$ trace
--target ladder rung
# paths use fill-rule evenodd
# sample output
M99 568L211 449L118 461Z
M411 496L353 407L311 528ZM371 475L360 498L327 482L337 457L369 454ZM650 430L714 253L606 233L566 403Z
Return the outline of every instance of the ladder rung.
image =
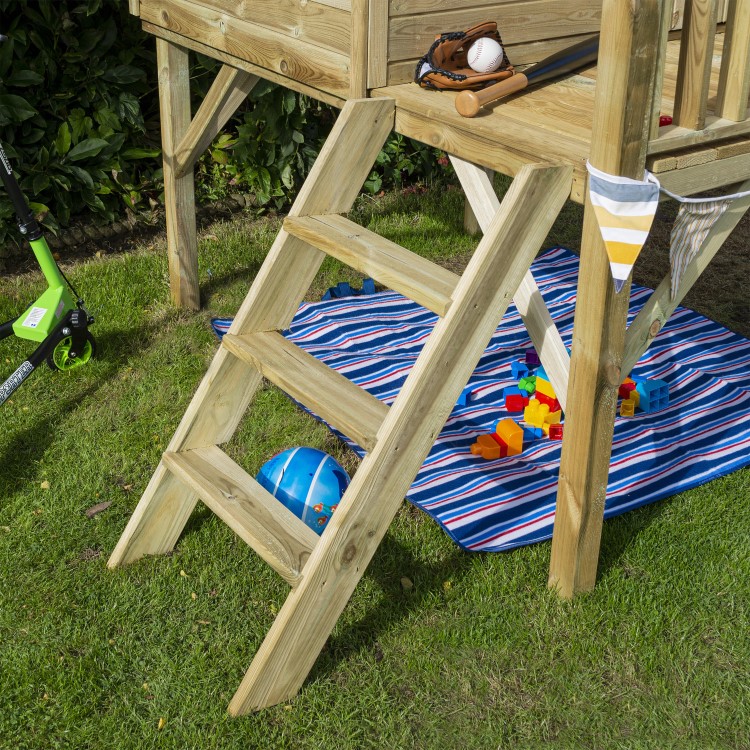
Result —
M164 452L163 457L164 465L181 481L197 493L205 504L293 587L298 582L303 567L319 538L313 531L275 498L218 447L212 446L181 452Z
M330 214L304 217L290 216L284 220L284 229L290 234L309 243L351 267L373 278L389 288L402 294L442 317L447 313L459 276L424 258L339 215Z
M334 370L286 339L277 332L269 331L238 335L226 334L222 340L223 344L238 357L253 364L265 377L367 451L374 447L379 429L388 412L388 406Z

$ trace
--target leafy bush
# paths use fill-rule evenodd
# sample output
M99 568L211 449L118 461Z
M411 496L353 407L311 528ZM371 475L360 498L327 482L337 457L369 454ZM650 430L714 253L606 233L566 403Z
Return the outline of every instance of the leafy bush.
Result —
M33 208L51 229L68 223L71 216L88 210L110 220L125 207L133 209L156 187L153 160L159 154L153 81L154 54L146 49L144 34L121 0L0 0L0 30L9 38L0 48L0 136ZM12 210L4 195L0 199L0 240L11 225Z
M47 228L55 232L74 217L93 214L106 222L130 212L147 212L163 201L156 58L153 41L140 27L124 0L0 0L0 30L9 40L0 46L0 137L31 206ZM327 105L262 80L197 165L196 193L198 201L212 201L235 192L253 193L255 206L283 207L303 182L335 119L336 111ZM436 151L395 134L385 145L364 188L373 192L434 176ZM217 61L194 54L191 58L191 89L196 111L220 66ZM4 192L0 190L0 245L17 234L12 208Z

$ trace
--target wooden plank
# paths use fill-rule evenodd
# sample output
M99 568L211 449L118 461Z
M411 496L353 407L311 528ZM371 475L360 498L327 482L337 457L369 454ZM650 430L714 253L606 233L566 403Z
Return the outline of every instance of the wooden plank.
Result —
M565 426L551 554L549 584L564 598L592 588L595 584L618 389L621 382L621 361L629 297L629 285L616 295L602 238L590 203L587 199L584 222ZM598 78L598 94L595 103L590 163L606 173L642 179L645 162L645 148L650 127L652 86L659 31L658 3L626 3L619 0L604 0Z
M178 177L175 153L177 146L187 131L191 120L188 51L163 40L157 40L157 57L165 200L165 216L167 235L170 290L173 302L178 306L198 310L200 305L198 276L194 181L192 171Z
M338 96L303 83L259 66L237 57L151 23L143 22L142 26L145 32L190 50L207 56L233 67L260 77L339 108L343 107L346 100L344 95Z
M672 126L663 129L658 138L648 141L648 151L650 155L663 153L686 148L691 146L714 142L750 133L750 109L745 112L749 119L740 122L736 122L726 119L707 116L705 127L699 131L695 131L684 128Z
M673 300L671 293L671 273L666 276L641 309L627 331L623 360L623 374L628 375L669 319L735 228L750 208L750 196L734 200L710 230L698 254L685 269L678 293ZM750 180L746 180L735 192L744 192L750 190Z
M568 0L564 3L556 3L549 0L530 0L522 3L501 3L493 7L490 15L485 15L485 9L478 18L476 7L461 7L453 3L448 10L391 17L389 25L389 61L415 59L424 54L437 36L444 31L464 30L487 18L497 21L502 38L506 44L513 45L596 32L599 27L600 10L598 4L587 0Z
M389 21L387 0L369 0L368 77L367 88L374 88L386 85L387 81L388 51L388 25Z
M566 409L570 361L570 357L531 272L527 272L514 295L513 300L563 409ZM451 157L452 163L466 195L468 204L471 206L483 232L488 229L501 204L496 194L490 178L484 171L474 165L456 157Z
M216 446L177 453L166 452L163 457L164 465L193 492L247 544L292 586L297 585L306 562L319 539L318 535Z
M750 0L732 0L728 8L728 16L718 90L716 112L721 117L735 121L748 120L748 99L750 95Z
M730 185L745 179L750 172L750 154L742 154L708 163L659 174L659 179L663 187L679 195L687 196Z
M298 0L187 0L198 9L205 9L226 22L230 19L235 19L286 37L288 41L301 42L348 55L351 42L351 2L347 8L340 8L315 0L307 0L303 3ZM161 5L161 0L142 0L143 3L156 2Z
M129 12L133 15L138 16L140 12L140 0L128 0Z
M393 102L386 100L359 100L346 104L291 210L290 214L317 213L332 207L343 213L349 210L392 126ZM168 447L172 453L226 442L234 433L261 380L261 376L255 368L221 347L211 364ZM283 329L292 319L325 254L282 232L276 240L230 330L231 334L251 333L267 323L266 329ZM165 553L175 543L195 504L196 496L175 483L170 473L160 466L140 500L110 560L111 567L151 554ZM290 279L290 269L294 269L295 277Z
M377 446L363 461L307 563L302 581L289 595L230 704L229 711L236 716L291 698L300 688L402 502L404 496L508 306L514 290L526 273L558 210L562 207L569 190L569 168L526 168L511 187L499 211L471 259L456 290L455 300L446 317L439 320L382 426Z
M229 16L223 15L192 3L188 0L160 0L157 4L151 0L150 5L141 4L141 16L143 20L190 38L197 39L212 49L219 50L248 61L285 77L300 81L310 86L344 97L348 96L350 84L350 59L348 55L328 50Z
M388 406L333 369L327 366L276 332L269 331L240 335L225 334L222 344L232 353L250 363L265 377L367 451L374 447L379 429L388 412Z
M717 8L715 0L691 0L686 4L683 22L683 34L678 67L678 74L673 117L676 125L696 130L702 129L705 123L709 92L709 83L712 67L714 44L716 28L716 16Z
M208 147L260 79L259 77L227 65L223 65L181 141L176 147L174 155L176 177L181 177L194 167L196 161Z
M459 279L457 275L422 257L341 216L335 215L324 215L311 217L288 217L284 223L284 229L291 234L317 247L346 264L409 298L440 316L445 315L451 303L451 296Z
M349 98L363 98L367 96L368 80L369 29L369 0L353 0L350 18L351 25L349 55L351 63Z
M132 514L107 563L110 569L133 562L147 555L165 554L174 548L198 500L197 493L188 489L160 462L144 493L144 497L154 498L152 502L140 502Z
M650 128L650 138L657 138L659 134L663 87L668 45L668 38L673 16L672 4L667 0L663 0L660 18L660 32L658 38L658 45L655 56L656 62L656 69L654 75L654 91L651 103Z

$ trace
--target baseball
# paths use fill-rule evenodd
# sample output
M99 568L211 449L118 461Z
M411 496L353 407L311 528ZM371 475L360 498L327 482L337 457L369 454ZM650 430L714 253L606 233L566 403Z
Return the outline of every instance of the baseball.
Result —
M470 67L475 71L481 73L488 73L497 70L500 66L503 60L503 49L501 45L493 39L486 37L482 37L474 42L469 49L467 55L467 60Z

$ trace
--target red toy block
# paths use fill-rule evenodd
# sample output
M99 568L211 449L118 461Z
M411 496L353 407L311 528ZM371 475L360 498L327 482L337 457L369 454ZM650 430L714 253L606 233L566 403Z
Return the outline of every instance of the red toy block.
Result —
M534 395L535 399L539 401L540 404L545 404L549 406L550 413L556 412L561 410L561 406L559 402L556 397L551 397L541 392L537 389Z
M505 397L505 408L510 412L523 412L524 408L528 405L529 398L525 397L520 394L512 394Z
M562 440L563 436L563 424L551 424L549 428L549 438L553 440Z

